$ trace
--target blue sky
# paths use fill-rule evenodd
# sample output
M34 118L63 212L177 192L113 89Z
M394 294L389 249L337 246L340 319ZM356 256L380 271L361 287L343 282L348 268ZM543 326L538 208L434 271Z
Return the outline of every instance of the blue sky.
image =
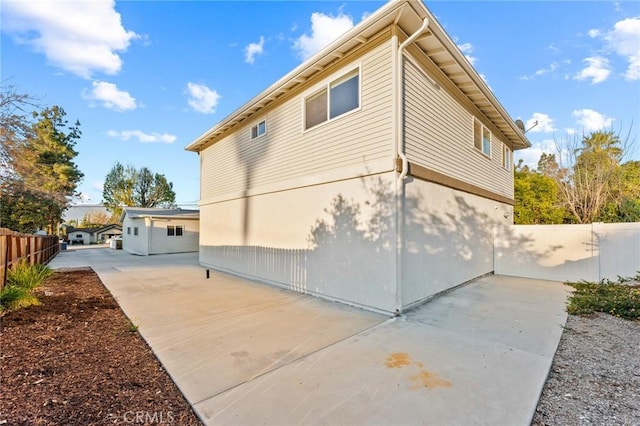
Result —
M199 197L199 163L197 154L184 151L185 146L341 34L383 5L384 1L229 1L82 1L2 1L1 69L3 82L40 99L41 105L60 105L66 110L69 121L80 120L83 135L76 147L80 155L75 159L85 178L79 189L85 202L100 202L104 177L116 161L165 174L174 185L179 205L194 208ZM555 142L601 128L631 133L637 141L640 127L640 2L550 1L484 2L435 1L425 3L491 88L512 117L522 119L530 128L536 119L539 124L527 133L533 147L516 155L527 163L535 164L541 152L552 150ZM630 158L640 159L640 149L636 149Z

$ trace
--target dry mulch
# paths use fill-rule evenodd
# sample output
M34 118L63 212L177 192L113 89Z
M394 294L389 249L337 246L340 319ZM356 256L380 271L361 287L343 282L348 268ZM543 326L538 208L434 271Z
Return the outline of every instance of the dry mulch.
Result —
M43 304L8 313L0 319L0 425L61 425L156 424L201 425L200 422L149 347L126 317L114 299L91 269L57 272L46 280L37 295Z

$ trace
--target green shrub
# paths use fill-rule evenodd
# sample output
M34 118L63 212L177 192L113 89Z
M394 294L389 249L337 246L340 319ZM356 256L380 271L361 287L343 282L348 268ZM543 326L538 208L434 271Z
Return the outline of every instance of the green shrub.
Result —
M15 286L5 286L1 292L0 290L0 312L7 310L14 310L29 306L40 304L39 300L29 290Z
M575 288L568 303L567 311L571 314L577 315L590 314L594 312L604 312L619 317L632 320L640 320L640 285L631 285L627 284L631 279L619 278L616 283L605 279L598 283L580 281L582 282L567 282L566 284Z
M26 261L22 260L7 272L7 283L0 293L0 311L13 310L33 305L39 305L40 303L33 293L36 288L41 285L44 279L52 274L52 270L44 265L37 264L33 265L28 264Z
M32 290L38 287L43 281L46 278L53 273L51 269L44 265L39 264L31 265L24 260L21 260L18 264L8 271L7 280L7 285Z

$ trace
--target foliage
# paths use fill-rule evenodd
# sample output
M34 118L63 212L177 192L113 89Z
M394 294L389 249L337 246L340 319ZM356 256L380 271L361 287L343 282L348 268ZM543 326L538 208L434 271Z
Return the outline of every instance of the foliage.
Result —
M575 289L569 301L567 310L570 314L577 315L590 314L594 312L604 312L619 317L632 320L640 320L640 284L632 285L628 282L633 280L629 278L621 278L616 282L605 280L598 283L580 281L582 282L568 282L567 285L571 285ZM635 278L640 280L640 274Z
M0 171L0 226L27 233L46 228L51 233L55 232L68 202L68 197L72 196L83 176L73 161L77 154L74 147L81 135L78 122L70 126L64 118L66 114L62 108L55 106L34 112L30 121L24 113L26 108L34 106L29 96L17 94L12 87L2 88L0 118L3 126L0 134L2 141L2 161Z
M103 190L103 203L114 215L119 217L123 207L175 207L175 194L172 183L167 181L164 175L153 172L145 167L138 170L132 166L124 166L117 161L105 178Z
M110 216L103 212L97 212L95 213L88 213L84 215L80 223L79 227L84 228L88 228L101 227L112 223Z
M53 273L51 269L44 265L39 264L31 265L23 259L7 272L7 284L0 292L0 311L17 309L33 305L39 305L40 303L37 298L33 295L33 291L39 287L45 279Z
M547 175L532 170L521 162L514 169L514 193L515 197L514 216L514 223L519 224L550 224L563 223L567 213L562 205L558 196L558 188L554 180Z
M555 144L559 147L555 154L542 154L535 172L520 164L515 169L515 190L516 206L514 210L515 222L520 224L541 223L640 222L640 162L634 161L622 162L631 147L627 137L624 142L616 132L600 130L578 138Z

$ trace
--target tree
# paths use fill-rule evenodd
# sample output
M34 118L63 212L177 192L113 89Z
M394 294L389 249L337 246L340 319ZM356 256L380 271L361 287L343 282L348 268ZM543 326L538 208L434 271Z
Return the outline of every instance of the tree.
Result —
M80 223L80 227L85 228L101 227L112 223L110 216L103 212L99 212L95 213L88 213L84 215Z
M47 228L49 233L56 232L61 216L83 175L78 169L73 160L77 154L74 147L81 134L78 121L71 127L64 118L66 114L62 108L56 106L33 112L31 121L22 113L28 107L33 105L29 96L18 94L11 87L2 93L2 111L0 115L2 122L2 167L0 177L0 226L6 227L23 232L33 232L39 228Z
M153 172L145 167L138 170L131 166L124 166L117 161L105 178L103 190L103 203L115 216L119 217L124 206L136 207L175 207L175 194L172 183L167 181L164 175Z
M532 170L520 161L514 170L514 194L515 198L514 219L514 224L551 224L562 223L567 214L558 196L558 188L556 182L550 177L543 173ZM552 158L547 158L544 153L538 165L538 170L552 170Z
M618 134L611 131L601 130L585 135L579 143L567 143L558 154L558 165L555 170L547 165L546 169L553 171L546 174L554 180L558 186L560 198L577 223L590 223L602 220L606 217L605 209L609 203L617 204L621 201L615 199L620 192L622 177L620 163L624 157L626 143L622 143Z

